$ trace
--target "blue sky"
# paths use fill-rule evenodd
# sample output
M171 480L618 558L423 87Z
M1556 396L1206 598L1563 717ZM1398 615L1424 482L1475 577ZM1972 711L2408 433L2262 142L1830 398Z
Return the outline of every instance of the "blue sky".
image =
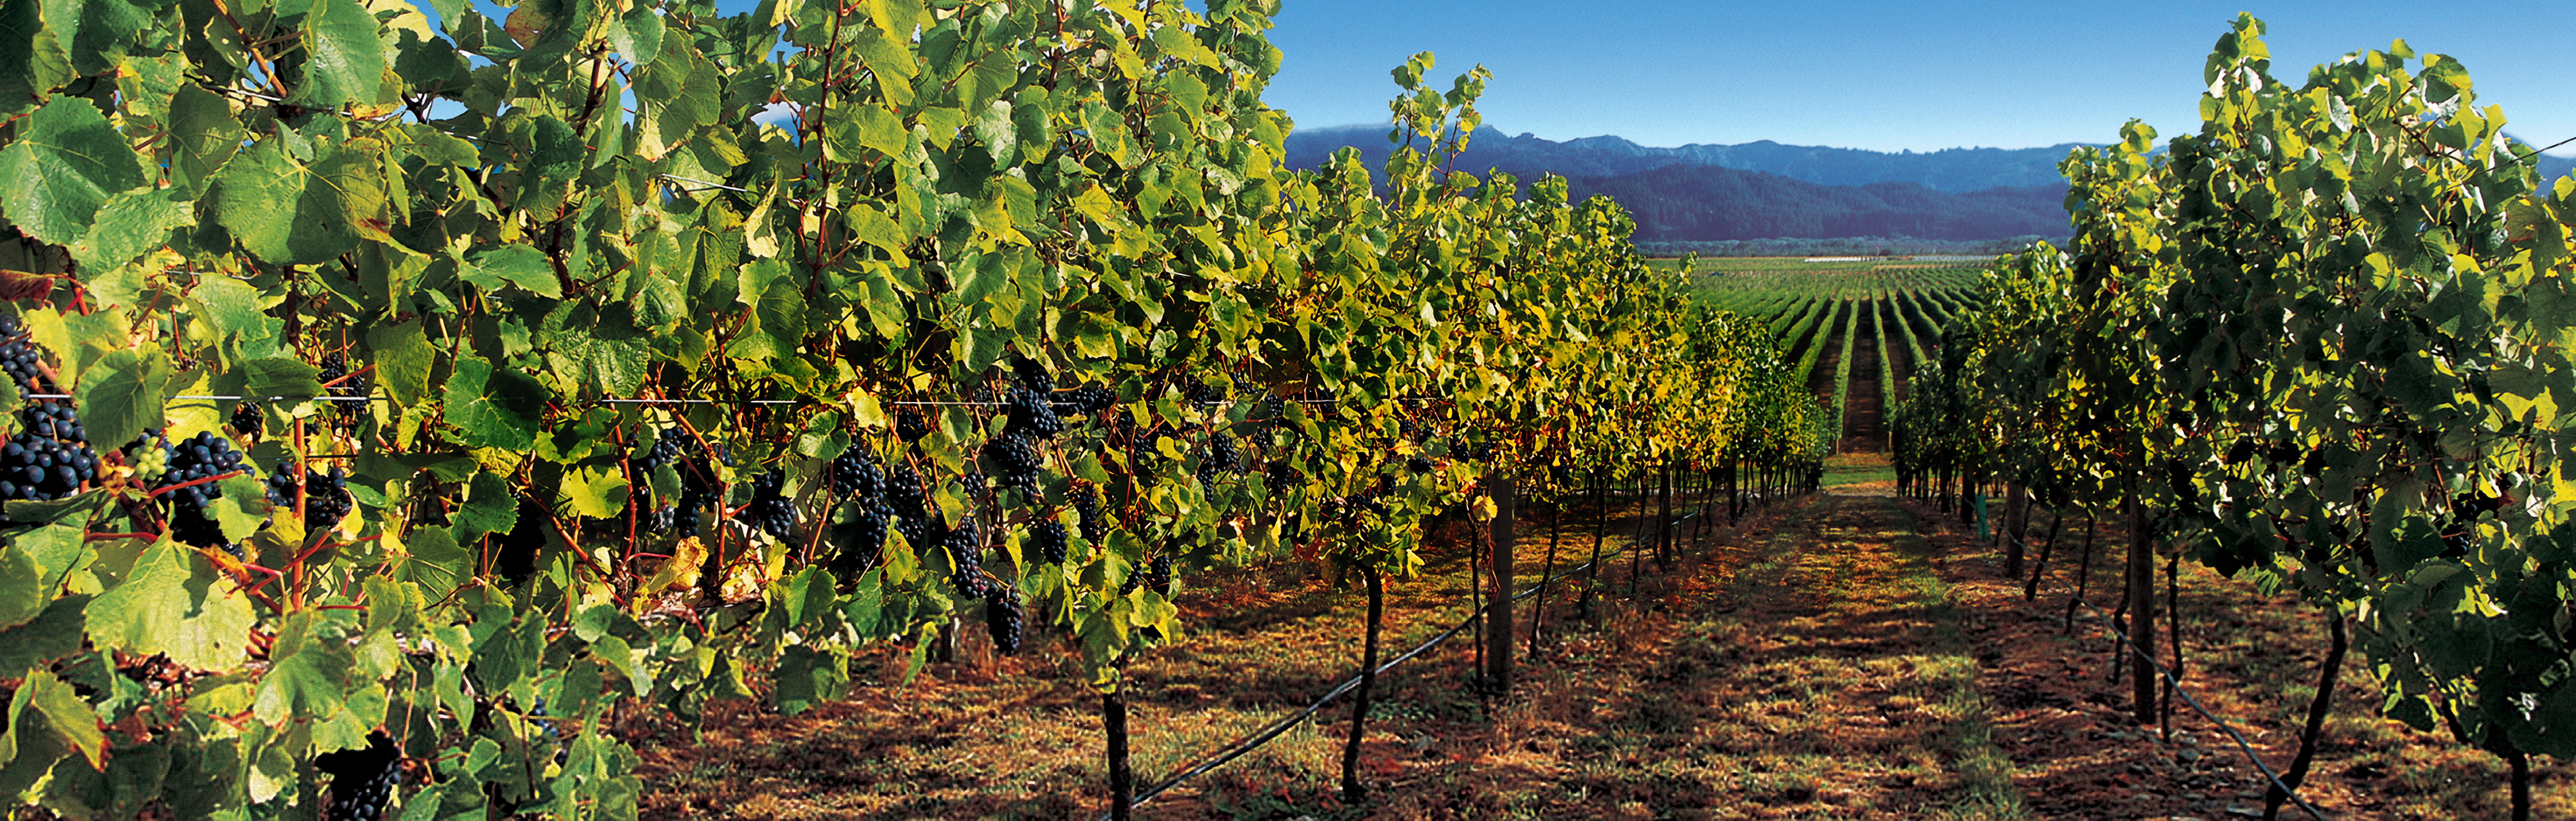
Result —
M1825 0L1761 3L1648 0L1620 4L1482 0L1285 0L1272 36L1286 62L1265 98L1306 126L1383 122L1394 88L1386 72L1413 52L1433 51L1440 82L1481 62L1495 74L1481 105L1489 125L1557 140L1610 133L1655 146L1761 141L1894 151L2112 141L2125 119L2141 118L2167 136L2196 129L2203 59L2238 11L2251 11L2268 23L2274 76L2301 83L2312 65L2402 37L2420 53L2447 53L2468 66L2481 104L2502 105L2514 135L2541 145L2576 136L2576 60L2569 59L2567 16L2549 4L2379 2L2211 3L2177 0L2143 3L1986 3Z

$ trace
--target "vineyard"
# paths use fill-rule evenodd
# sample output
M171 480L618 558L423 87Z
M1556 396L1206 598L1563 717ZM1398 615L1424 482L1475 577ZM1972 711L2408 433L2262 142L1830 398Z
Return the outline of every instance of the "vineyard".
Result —
M1840 452L1884 452L1891 443L1883 414L1906 397L1907 378L1915 364L1939 356L1942 328L1971 308L1984 264L1951 260L1910 260L1716 258L1695 261L1687 287L1694 300L1768 325L1783 355L1797 364L1792 369L1825 407Z
M1281 166L1291 120L1260 97L1284 57L1268 40L1274 0L1123 4L886 0L847 4L530 0L497 19L455 2L0 2L0 570L0 789L14 818L1020 817L1713 814L2006 817L2089 811L2043 756L2162 776L2314 813L2314 771L2347 651L2367 659L2386 716L2502 761L2516 818L2576 744L2568 432L2572 181L2538 181L2453 62L2396 48L2321 67L2297 92L2272 79L2251 17L2219 44L2204 130L2156 154L2149 132L2070 158L2076 237L2002 259L1643 260L1619 204L1462 166L1487 71L1435 83L1428 52L1397 66L1386 164L1345 151L1311 172ZM2203 611L2288 591L2329 642L2292 765L2164 767L2177 724L2175 675L2184 577ZM2025 618L2041 586L2087 604L2096 537L2126 545L2106 656L2131 699L2012 699L1974 634ZM1819 495L1829 458L1885 452L1897 481ZM2115 733L2019 726L2039 704ZM2205 795L2159 795L2159 809L2244 812ZM2051 561L2078 516L2082 555ZM2462 788L2400 795L2439 808ZM2458 761L2412 768L2457 783Z

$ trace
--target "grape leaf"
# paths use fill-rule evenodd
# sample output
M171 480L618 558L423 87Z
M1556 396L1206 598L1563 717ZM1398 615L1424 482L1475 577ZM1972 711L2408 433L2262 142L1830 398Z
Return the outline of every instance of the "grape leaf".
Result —
M216 215L247 251L272 264L315 264L328 261L355 247L359 238L343 206L341 192L310 167L289 155L285 140L262 140L225 163L216 190Z
M45 105L16 126L16 137L0 154L0 207L20 230L47 242L69 245L83 238L100 209L116 194L139 187L145 182L135 154L89 99L63 97Z
M378 97L386 64L383 40L379 39L377 21L360 0L311 0L313 8L304 15L303 39L308 51L300 81L290 94L290 102L311 107L332 108L351 103L370 103Z
M168 384L171 378L170 363L158 350L130 349L114 350L85 371L75 394L87 434L96 442L121 443L133 440L143 429L163 427Z
M11 700L8 711L8 733L5 741L0 741L0 753L14 758L20 746L32 741L24 733L41 733L79 753L95 769L104 770L105 739L95 712L72 688L48 669L28 670L24 681Z
M84 276L93 276L132 261L138 256L167 244L172 228L193 223L194 217L180 190L175 188L166 190L139 189L121 193L111 198L96 215L96 221L82 240L71 247Z
M491 447L522 451L532 446L548 392L532 378L513 369L495 369L489 362L473 356L456 359L454 370L443 391L446 421L458 429L458 443L470 447Z
M81 650L84 627L84 608L91 598L85 595L74 595L55 600L32 620L0 632L0 669L19 670L47 666L57 660L66 658Z
M162 652L182 666L213 671L231 670L241 662L255 617L251 604L200 555L166 539L146 549L124 581L95 598L85 609L89 638L100 647L121 649L147 656Z
M514 285L541 296L558 299L562 296L561 285L551 264L543 252L529 245L511 244L475 256L469 265L459 271L459 277L489 291L497 292L508 286Z

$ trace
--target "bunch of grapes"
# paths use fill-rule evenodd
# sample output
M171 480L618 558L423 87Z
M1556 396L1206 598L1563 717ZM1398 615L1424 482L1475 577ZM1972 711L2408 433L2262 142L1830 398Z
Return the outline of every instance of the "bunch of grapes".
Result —
M1090 381L1067 393L1065 400L1075 412L1082 414L1093 414L1108 409L1116 404L1117 394L1099 382Z
M54 393L50 381L44 376L42 366L45 351L42 346L35 345L15 314L0 314L0 373L5 373L18 387L22 394L39 393Z
M989 595L987 614L987 626L997 651L1003 655L1016 655L1022 645L1024 626L1024 614L1022 610L1020 593L1015 588L1004 585L993 585Z
M654 444L641 455L632 457L632 465L639 481L650 482L650 477L663 465L678 465L689 452L687 437L678 427L661 429L656 433ZM643 523L646 532L663 535L681 527L683 518L681 508L667 503L648 512ZM694 535L697 530L695 510L691 510L687 518L688 532L681 535ZM685 466L680 472L687 473Z
M758 529L782 541L788 541L798 517L791 501L783 495L784 475L782 471L773 470L753 479L753 497L747 508L753 523Z
M847 521L833 528L839 551L830 569L846 578L865 572L878 564L888 529L890 518L880 502L869 500L855 503Z
M319 380L328 387L330 394L338 396L366 396L372 393L372 380L370 374L362 370L353 374L349 370L343 353L335 351L325 356L320 366Z
M1008 435L1040 439L1052 438L1064 430L1064 424L1044 395L1025 386L1012 391L1008 407L1008 423L1006 429Z
M909 519L922 519L928 510L927 494L921 478L917 471L907 463L898 461L894 464L885 481L882 497L884 504L897 517Z
M305 481L298 483L291 464L280 458L267 479L269 499L273 505L292 508L299 487L304 491L304 515L309 527L333 528L352 509L353 499L346 488L346 472L340 465L334 465L328 474L307 470Z
M1293 486L1302 480L1302 475L1291 461L1284 459L1273 459L1265 468L1268 489L1275 491Z
M170 522L173 539L200 547L229 546L219 526L207 513L209 503L222 497L220 486L208 480L247 469L246 459L230 442L209 432L202 431L195 436L166 447L167 467L153 487L171 504Z
M1193 381L1187 388L1186 394L1189 402L1202 405L1223 403L1229 399L1230 392L1227 386L1204 381Z
M1146 569L1142 575L1144 584L1153 591L1168 595L1174 579L1174 560L1170 550L1166 548L1149 561Z
M1215 474L1234 469L1241 464L1241 456L1238 444L1234 437L1220 429L1211 432L1209 439L1209 451L1202 457L1199 470L1202 483L1210 481Z
M930 423L924 414L914 411L907 410L897 413L896 426L897 435L907 443L917 442L931 433Z
M982 599L987 591L979 559L982 547L980 531L970 515L956 527L945 532L939 542L951 554L954 570L952 585L963 599Z
M548 514L545 506L532 498L522 496L517 501L516 519L511 530L505 533L490 534L499 537L494 564L495 570L506 579L513 581L526 580L535 570L539 553L547 541L542 520Z
M142 431L135 440L121 449L125 454L125 461L132 469L133 477L148 487L166 474L171 455L171 447L161 429L154 428Z
M257 402L244 402L238 403L229 420L229 426L238 434L247 440L256 441L263 431L264 417L261 407Z
M373 821L379 817L400 781L402 757L389 736L380 731L370 733L368 746L362 749L334 751L317 756L313 762L316 769L331 777L331 800L323 816L324 821Z
M853 446L831 462L829 471L834 494L845 499L863 500L872 499L880 495L884 488L885 480L873 456L865 447Z
M1150 465L1155 464L1154 460L1161 458L1161 452L1158 446L1158 440L1166 434L1166 429L1159 424L1136 434L1130 446L1130 464L1134 472L1143 474L1151 471Z
M1056 386L1054 377L1039 361L1022 358L1015 355L1013 359L1013 369L1019 385L1042 395L1054 391Z
M679 538L698 536L704 524L704 511L712 506L720 510L727 488L718 478L717 461L730 462L728 450L719 445L680 461L677 470L682 480L683 491L673 519L672 529Z
M1100 543L1109 531L1110 522L1103 512L1101 495L1097 486L1086 482L1075 500L1081 531L1086 541L1095 544Z
M661 466L675 464L688 454L686 434L676 427L662 429L657 432L654 443L642 456L634 458L634 466L639 475L649 476Z
M1062 565L1068 557L1068 533L1066 527L1051 515L1040 520L1031 527L1030 543L1044 564Z
M1023 434L1012 433L988 441L983 448L983 458L997 470L1003 487L1019 489L1032 498L1037 494L1037 482L1042 466L1041 457L1033 441Z
M346 357L338 350L325 355L320 365L318 377L330 395L341 397L364 397L372 392L372 382L368 373L362 372L352 374L347 366ZM343 424L353 422L362 415L365 403L336 401L331 403L333 415Z
M77 492L86 483L96 478L98 463L95 454L89 446L75 410L66 403L38 402L30 404L21 414L24 430L0 448L0 499L31 500L61 499Z

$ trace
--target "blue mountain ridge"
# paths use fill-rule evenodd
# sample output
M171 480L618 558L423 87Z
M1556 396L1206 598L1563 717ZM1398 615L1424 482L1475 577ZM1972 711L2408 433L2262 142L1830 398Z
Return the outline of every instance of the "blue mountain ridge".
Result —
M1478 129L1456 167L1478 174L1501 170L1525 181L1546 172L1565 176L1575 197L1606 194L1620 200L1639 221L1639 242L1694 242L1797 238L1903 237L1933 240L1978 241L2031 236L2064 236L2069 231L2062 205L2065 182L2056 167L2079 142L2031 148L1958 148L1929 152L1886 152L1771 142L1648 147L1613 135L1554 141L1528 134L1510 135L1490 126ZM1315 168L1343 147L1355 148L1370 168L1381 168L1389 148L1387 126L1356 125L1298 129L1287 139L1285 163L1295 168ZM2576 159L2541 154L2538 167L2546 179L2576 171Z

